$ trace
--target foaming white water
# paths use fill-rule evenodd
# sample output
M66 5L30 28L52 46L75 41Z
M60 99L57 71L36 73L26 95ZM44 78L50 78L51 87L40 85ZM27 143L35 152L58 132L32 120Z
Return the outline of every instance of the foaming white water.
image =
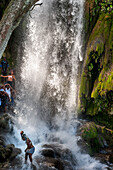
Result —
M32 18L28 17L28 21L26 34L26 38L24 44L24 56L22 56L21 73L21 78L19 88L21 89L16 106L15 111L16 116L13 118L15 123L14 131L15 131L13 143L18 147L21 147L23 151L25 148L23 141L22 142L19 134L20 130L24 130L25 132L33 142L36 148L35 155L39 154L42 144L47 143L51 143L54 141L60 143L62 147L70 149L74 156L77 161L77 166L72 168L78 170L82 169L85 170L102 169L104 166L94 159L92 159L89 155L81 153L80 149L77 144L80 138L76 136L76 132L79 122L75 119L76 115L77 82L78 61L82 59L82 55L81 51L82 43L81 34L83 26L83 10L84 0L51 0L47 1L45 0L43 6L35 8L31 13Z

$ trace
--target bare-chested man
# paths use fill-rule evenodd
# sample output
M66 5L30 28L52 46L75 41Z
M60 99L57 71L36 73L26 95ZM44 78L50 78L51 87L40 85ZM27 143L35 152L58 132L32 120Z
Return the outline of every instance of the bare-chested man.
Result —
M12 69L10 73L10 74L6 76L1 75L1 77L7 77L8 79L7 80L7 84L11 84L9 85L14 88L13 83L16 79L14 74Z
M27 134L24 134L24 131L21 131L20 133L22 140L26 142L27 146L27 148L25 150L25 162L26 162L29 155L30 162L32 163L32 154L34 153L35 149L35 148L32 144L31 140L25 135Z

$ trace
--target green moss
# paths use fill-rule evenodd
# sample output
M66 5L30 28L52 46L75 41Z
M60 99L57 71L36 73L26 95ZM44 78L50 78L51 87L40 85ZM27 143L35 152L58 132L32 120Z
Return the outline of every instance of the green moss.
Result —
M91 95L92 98L97 98L99 94L101 96L106 95L107 91L113 90L113 72L109 73L109 75L105 77L104 73L103 75L104 72L100 74L98 80L98 84L97 82L96 86L93 91Z
M87 55L83 76L85 74L84 78L82 75L81 82L80 95L81 97L81 94L85 94L85 97L94 98L96 99L99 95L101 96L106 95L106 94L108 91L113 90L112 84L113 84L113 72L111 68L112 68L113 58L113 43L112 39L113 35L113 14L105 13L101 12L103 13L100 13L98 20L90 36L87 49ZM94 108L93 106L90 106L90 108L88 103L88 107L86 106L90 113L92 112L94 116L95 115ZM91 95L91 96L88 95L92 94ZM88 81L89 79L89 83Z
M80 92L80 96L81 98L83 93L86 97L86 95L87 87L86 89L87 79L85 74L84 71L82 75L81 82Z
M90 34L88 41L86 53L85 55L87 56L85 60L83 73L81 78L80 95L81 105L84 111L84 115L98 123L109 128L113 129L113 13L107 11L105 12L100 12L96 22L94 25L94 22L92 14L96 10L91 10L94 6L94 1L85 1L89 3L90 3L90 11L87 10L85 15L86 19L86 27L90 27L89 30L88 34ZM90 19L91 16L91 21ZM92 31L91 29L92 26ZM104 128L103 131L104 133Z
M98 52L98 56L101 56L104 51L104 44L105 43L102 42L98 43L96 47L96 51Z
M107 115L109 114L102 112L104 113L100 112L99 114L93 117L93 119L96 123L106 127L113 130L113 116L111 115ZM104 133L104 130L103 131Z
M95 100L91 100L91 98L87 106L86 113L88 115L93 116L97 114L98 114L98 108L94 101Z
M99 134L96 126L95 123L92 123L87 126L89 127L84 127L82 131L82 135L83 139L87 142L89 147L90 147L90 152L92 153L96 151L96 152L100 150L104 145L104 141L103 137Z

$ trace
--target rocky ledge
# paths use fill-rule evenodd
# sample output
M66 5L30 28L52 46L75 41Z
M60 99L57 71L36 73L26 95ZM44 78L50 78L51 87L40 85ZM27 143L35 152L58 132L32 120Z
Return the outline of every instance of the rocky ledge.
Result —
M83 122L81 128L79 130L79 135L81 136L81 140L78 144L82 147L84 151L88 152L91 156L93 156L99 160L103 163L107 164L112 167L111 168L112 170L113 166L113 130L111 130L103 126L98 125L93 122Z
M42 150L40 152L42 156L37 156L35 159L39 166L39 170L54 170L52 169L64 170L66 169L73 170L73 166L76 166L76 161L73 156L70 150L66 148L63 148L61 144L55 143L51 143L53 144L46 144L42 146Z
M10 144L6 145L6 139L7 141L6 136L7 134L12 133L13 127L12 129L11 123L11 119L9 115L8 114L4 114L0 116L0 169L5 169L5 170L10 167L10 164L16 157L18 155L21 153L21 149L15 148L16 147L12 144Z

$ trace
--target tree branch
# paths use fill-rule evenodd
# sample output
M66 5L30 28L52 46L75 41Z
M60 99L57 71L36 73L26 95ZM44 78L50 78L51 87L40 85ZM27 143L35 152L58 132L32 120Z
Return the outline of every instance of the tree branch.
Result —
M1 58L4 51L6 47L10 37L15 28L19 25L20 22L23 17L35 3L39 1L40 0L11 0L0 22L0 58Z
M35 6L40 5L40 6L44 3L39 3L41 4L34 4L33 7L28 11L32 11L35 7Z

